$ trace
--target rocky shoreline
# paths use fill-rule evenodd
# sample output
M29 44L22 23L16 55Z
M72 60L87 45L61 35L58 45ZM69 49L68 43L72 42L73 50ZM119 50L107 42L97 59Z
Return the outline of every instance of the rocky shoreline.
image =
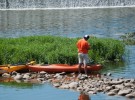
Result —
M2 77L7 78L13 78L14 81L19 82L25 82L34 83L45 84L47 81L55 87L61 89L71 89L77 91L86 93L90 95L99 93L100 92L104 93L110 96L116 96L114 95L124 96L128 98L135 98L135 79L117 78L113 78L111 77L111 73L104 74L102 75L98 74L90 75L87 76L83 74L80 74L78 75L74 73L66 74L65 72L53 74L49 74L43 71L37 73L36 72L22 73L13 72L10 74L6 73L2 74Z

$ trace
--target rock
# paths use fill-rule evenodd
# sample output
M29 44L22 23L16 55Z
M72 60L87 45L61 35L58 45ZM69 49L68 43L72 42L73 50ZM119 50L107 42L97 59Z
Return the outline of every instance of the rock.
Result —
M25 73L27 74L24 74L22 78L27 80L30 79L30 73Z
M18 72L15 71L11 72L11 75L17 75L17 73Z
M81 75L83 76L78 76L78 79L83 80L88 79L88 76L86 75Z
M112 74L111 73L107 73L107 76L111 76Z
M110 92L118 93L119 91L119 89L114 89L110 90Z
M106 72L105 74L104 72L103 76L107 76Z
M105 92L109 91L113 88L111 86L107 86L105 89Z
M124 83L124 86L127 87L132 87L133 84L131 83Z
M78 87L78 83L77 82L73 82L69 84L68 83L69 88L73 89Z
M3 73L5 74L2 74L2 77L8 78L12 76L11 75L7 73Z
M69 86L66 84L62 84L64 85L59 86L59 88L64 89L69 89Z
M102 92L103 90L99 88L97 88L97 92Z
M44 80L44 78L37 78L38 82L43 82Z
M16 80L21 80L22 79L22 75L19 73L17 73L17 75L13 77L15 81Z
M113 85L122 84L124 82L122 80L116 81L114 80L109 83L107 84Z
M65 75L67 73L65 72L62 72L58 74L62 75Z
M95 94L97 93L93 91L89 91L88 94Z
M118 85L114 85L115 87L115 88L119 89L123 89L124 87L124 85L122 84Z
M60 87L62 85L59 83L54 83L53 86L56 87Z
M55 75L54 74L54 78L61 79L64 77L58 73Z
M111 96L116 95L116 93L112 91L111 91L107 93L110 97Z
M102 92L107 94L111 96L119 94L117 95L120 95L125 96L129 98L135 98L135 80L133 79L128 79L120 78L114 79L110 77L107 77L108 75L105 77L98 78L93 76L92 78L90 77L88 77L84 74L79 74L78 77L78 79L75 73L71 73L70 75L65 73L65 72L54 74L47 74L47 73L43 71L39 73L27 73L20 75L20 74L15 72L14 74L12 73L14 79L19 82L23 81L21 80L22 78L24 82L37 83L43 83L43 84L47 82L51 83L54 87L62 89L73 89L80 92L85 92L89 94L95 94L99 92Z
M41 75L47 74L47 72L43 71L39 72Z
M123 96L128 94L132 92L132 90L131 89L127 89L125 90L121 90L118 92L118 96L119 95Z
M14 80L18 83L21 83L21 80Z
M131 81L130 79L123 79L125 84L126 83L127 83Z
M126 97L131 98L135 98L135 94L130 93L132 94L127 94Z
M130 82L134 84L135 84L135 79L131 79Z
M82 91L83 89L83 87L77 87L76 91L77 90L78 91Z

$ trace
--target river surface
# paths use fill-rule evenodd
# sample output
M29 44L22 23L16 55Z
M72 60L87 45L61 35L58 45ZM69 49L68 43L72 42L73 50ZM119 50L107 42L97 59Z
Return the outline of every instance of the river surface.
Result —
M118 37L118 36L128 32L134 32L135 30L135 8L131 7L128 7L124 8L97 8L93 9L87 8L81 9L83 8L77 9L40 9L36 10L32 9L20 10L0 10L0 37L18 37L22 36L41 35L47 35L47 34L60 36L73 37L79 37L84 35L85 34L95 35L101 37Z
M24 36L47 35L63 36L72 38L77 37L81 37L85 34L93 35L99 37L115 38L120 39L119 37L125 33L130 32L135 32L135 8L133 7L127 8L129 7L125 8L103 8L97 9L99 8L93 9L51 9L45 10L47 9L43 9L33 10L35 9L28 10L30 9L22 10L0 10L0 37L4 37L6 38L10 37L14 38ZM75 91L69 90L63 90L52 87L50 84L47 83L45 84L36 85L34 84L29 87L25 87L16 85L10 85L0 84L0 100L77 100L80 94L80 93ZM124 56L125 62L123 63L113 63L107 64L104 68L100 73L108 73L108 72L112 73L112 77L114 77L119 78L117 77L134 78L135 80L135 46L126 46L126 53ZM127 98L120 96L109 96L105 94L101 93L99 93L95 95L89 95L89 97L93 100L127 100Z

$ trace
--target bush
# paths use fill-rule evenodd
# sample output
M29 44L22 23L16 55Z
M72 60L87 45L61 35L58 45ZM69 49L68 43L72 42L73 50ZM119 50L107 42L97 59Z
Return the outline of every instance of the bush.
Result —
M79 38L70 38L51 36L31 36L29 37L11 38L0 38L0 64L12 64L25 63L29 61L34 60L38 63L52 64L53 63L60 63L73 64L78 63L77 52L76 43ZM89 56L97 63L105 61L113 61L116 59L122 59L122 56L124 53L125 46L120 41L112 39L108 39L98 38L93 37L89 39L89 41L91 45L91 49L89 53Z

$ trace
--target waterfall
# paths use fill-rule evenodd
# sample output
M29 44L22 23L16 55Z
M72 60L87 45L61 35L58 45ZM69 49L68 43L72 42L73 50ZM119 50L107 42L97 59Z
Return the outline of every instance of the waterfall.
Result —
M64 8L79 7L101 7L104 6L102 7L106 6L104 7L109 6L134 6L135 4L135 0L0 0L0 9L14 9L21 8L19 9L28 8Z

